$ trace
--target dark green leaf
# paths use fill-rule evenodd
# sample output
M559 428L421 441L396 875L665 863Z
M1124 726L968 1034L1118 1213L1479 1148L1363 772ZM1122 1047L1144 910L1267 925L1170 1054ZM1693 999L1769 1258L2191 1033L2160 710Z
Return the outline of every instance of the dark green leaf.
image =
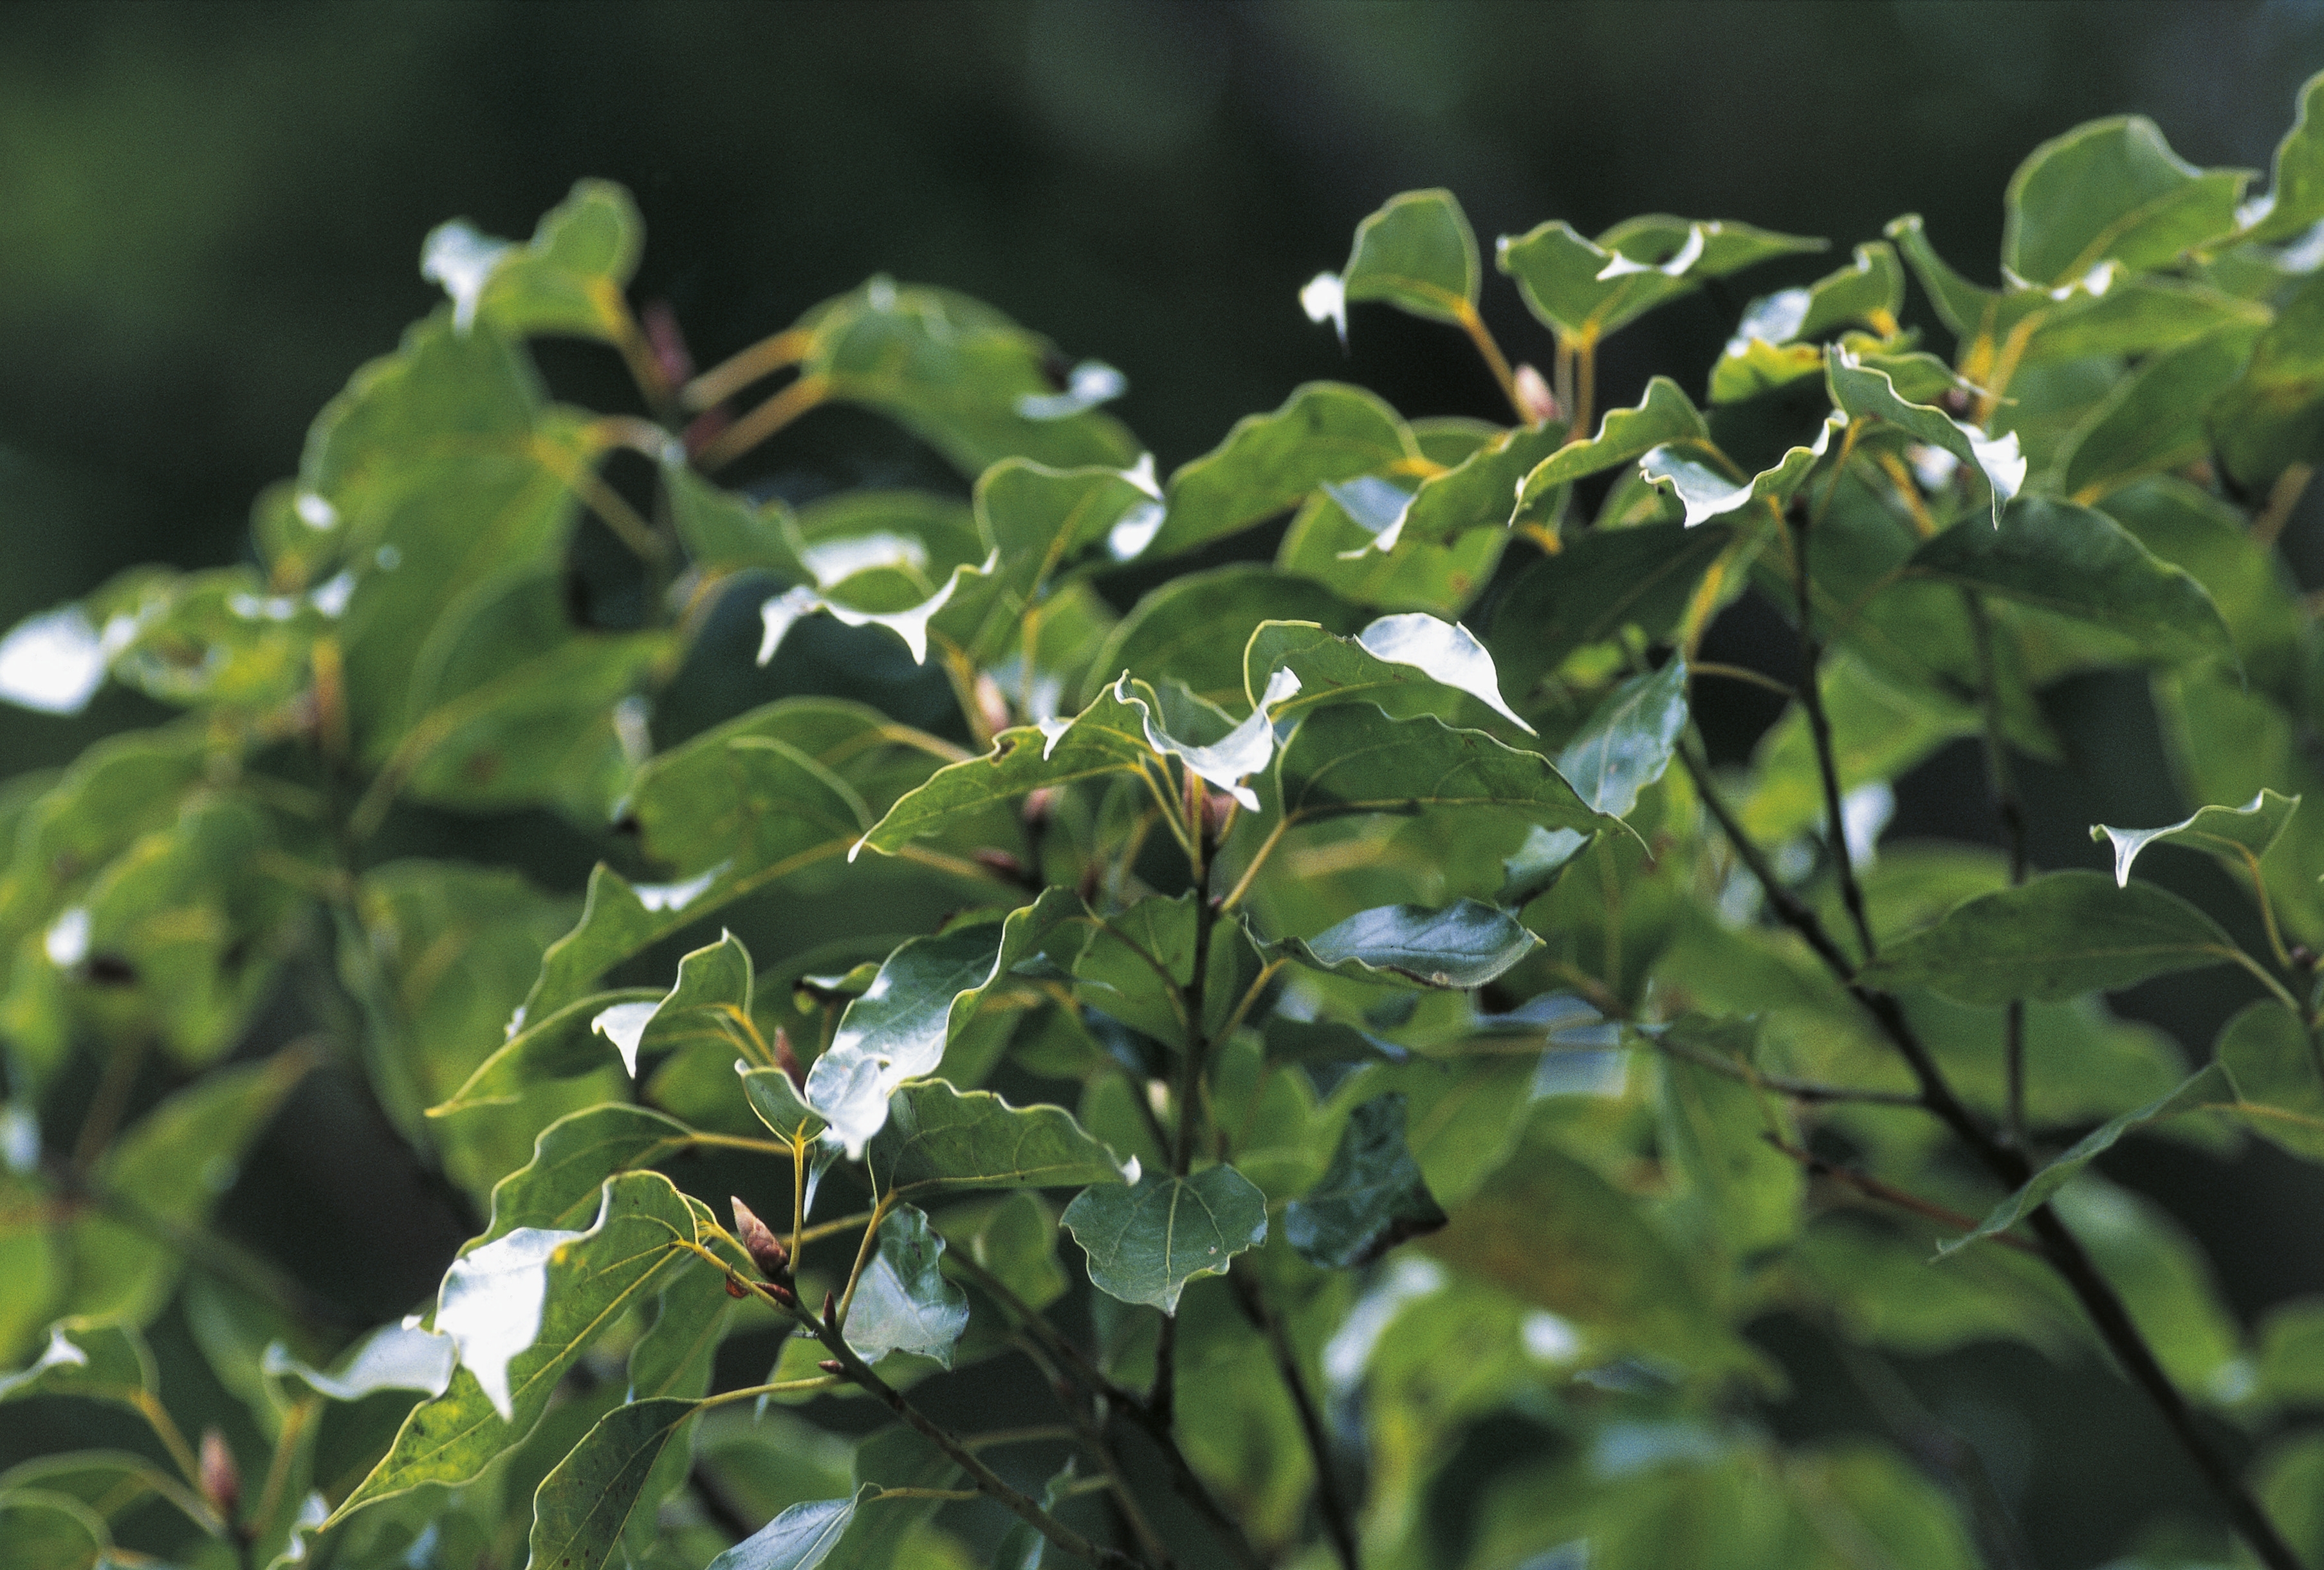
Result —
M1822 700L1832 734L1834 762L1843 794L1870 784L1895 780L1949 740L1975 732L1981 723L1976 706L1928 690L1902 687L1852 654L1840 653L1822 661L1819 675ZM1780 841L1821 824L1825 814L1820 760L1804 709L1795 703L1764 734L1754 754L1754 789L1738 806L1744 828L1760 841Z
M1442 189L1400 193L1360 223L1342 279L1346 300L1382 300L1416 316L1457 324L1473 315L1480 284L1480 265L1474 235L1455 197Z
M575 1077L613 1065L617 1049L595 1023L616 1009L652 1010L666 994L657 988L638 988L584 995L513 1031L446 1101L427 1110L431 1117L447 1117L474 1108L513 1104L538 1080ZM618 884L620 895L636 898L624 880L601 865L591 879L593 902L601 884ZM586 906L579 933L589 928L589 909ZM593 937L608 937L607 928L601 925Z
M1587 348L1649 309L1692 291L1703 279L1721 277L1775 256L1823 249L1824 241L1775 234L1730 221L1688 221L1661 214L1625 220L1602 233L1593 244L1561 220L1545 223L1521 237L1503 237L1497 245L1497 265L1517 280L1522 296L1537 317L1578 347Z
M106 1570L115 1562L109 1551L113 1544L102 1518L82 1502L68 1495L42 1489L22 1488L0 1493L0 1563L9 1570Z
M1511 749L1481 732L1453 729L1427 716L1396 721L1369 704L1324 708L1307 716L1284 751L1281 765L1285 811L1300 820L1364 812L1413 813L1437 807L1499 807L1514 810L1544 826L1592 832L1612 821L1597 814L1541 754Z
M2091 991L2121 989L2154 975L2223 963L2249 963L2217 923L2188 902L2146 882L2118 889L2102 873L2070 871L2043 875L2018 888L1970 900L1938 922L1888 950L1862 974L1868 984L1883 987L1923 986L1967 1004L1997 1004L2015 999L2058 1000Z
M1122 1302L1150 1305L1174 1315L1185 1282L1198 1276L1224 1274L1233 1255L1263 1242L1268 1227L1264 1194L1231 1167L1220 1164L1187 1178L1149 1173L1130 1187L1115 1185L1088 1188L1067 1206L1062 1221L1086 1253L1092 1283Z
M1334 634L1351 635L1373 619L1369 613L1339 598L1320 584L1261 565L1242 563L1179 577L1148 594L1111 632L1091 664L1091 683L1110 684L1123 670L1153 683L1167 676L1182 682L1200 699L1225 706L1250 703L1250 692L1264 691L1266 670L1256 684L1247 686L1244 653L1254 631L1266 622L1310 622Z
M696 1401L665 1399L642 1400L622 1406L600 1419L575 1448L552 1468L535 1493L528 1570L600 1570L619 1547L622 1528L663 1450L698 1408Z
M2319 1050L2293 1011L2265 1000L2250 1004L2232 1018L2219 1034L2215 1049L2216 1063L2233 1077L2233 1110L2254 1132L2290 1153L2312 1161L2324 1161L2324 1067L2319 1067Z
M2295 122L2280 143L2274 156L2272 182L2268 193L2238 217L2246 226L2239 238L2278 243L2296 239L2324 216L2324 72L2302 84Z
M1708 524L1692 531L1672 522L1616 530L1591 530L1568 541L1559 553L1534 563L1511 581L1494 609L1489 642L1508 689L1524 702L1545 677L1578 649L1615 637L1625 625L1637 624L1650 642L1662 642L1688 605L1704 573L1734 538L1727 524Z
M935 1360L947 1369L952 1366L953 1346L969 1323L969 1306L965 1294L941 1273L939 1261L946 1245L922 1212L908 1205L895 1205L881 1224L877 1250L866 1264L844 1321L848 1344L868 1362L875 1362L896 1350Z
M989 1091L960 1092L940 1079L899 1085L890 1099L889 1119L871 1147L872 1166L889 1192L908 1192L925 1187L1048 1187L1118 1182L1123 1175L1111 1152L1087 1134L1064 1108L1047 1105L1018 1108Z
M2077 283L2103 262L2111 261L2126 272L2142 272L2170 263L2183 252L2225 236L2236 228L2236 205L2249 174L2239 171L2200 171L2176 157L2153 123L2140 115L2091 121L2043 144L2019 166L2006 190L2003 259L2008 270L2029 283L2046 287Z
M1954 420L1939 409L1904 399L1887 373L1865 365L1844 347L1834 346L1828 354L1827 378L1833 404L1851 420L1869 418L1888 421L1915 439L1943 450L1959 461L1988 501L1993 522L1998 528L2004 505L2016 494L2025 476L2026 466L2014 431L1995 439Z
M2006 295L1969 282L1943 262L1928 240L1923 217L1914 213L1890 221L1884 232L1895 242L1923 285L1940 319L1960 339L1964 365L1971 364L1971 345L1983 345L1984 364L1989 364L1993 346L2025 318L2052 304L2046 292L2022 290Z
M1390 973L1431 987L1462 989L1482 986L1506 972L1540 945L1540 939L1522 926L1512 912L1466 899L1440 910L1406 904L1361 911L1312 938L1286 940L1283 949L1306 963L1346 975L1370 978Z
M991 753L939 770L926 784L904 796L861 839L861 845L886 854L898 854L915 839L935 834L957 817L993 804L1012 801L1034 790L1139 770L1155 760L1145 736L1145 712L1141 705L1125 699L1126 687L1110 686L1071 721L1051 721L1044 728L1022 727L1000 733Z
M806 1104L788 1073L780 1067L753 1068L737 1064L747 1101L761 1121L783 1140L802 1144L816 1139L827 1125L826 1121Z
M1070 1284L1057 1259L1057 1221L1054 1214L1033 1193L1019 1190L985 1207L955 1207L946 1210L943 1224L953 1247L991 1273L1020 1300L1038 1310L1065 1295Z
M708 1570L816 1570L839 1544L866 1495L877 1492L867 1484L849 1498L800 1502L788 1507L757 1533L712 1560Z
M2261 333L2255 326L2237 322L2151 356L2115 388L2067 438L2056 465L2061 488L2075 501L2089 504L2142 476L2172 470L2209 456L2212 440L2205 420L2215 402L2242 376Z
M2234 644L2226 623L2200 585L2181 568L2157 559L2112 519L2089 508L2046 497L2021 496L2010 502L1997 530L1974 516L1927 541L1910 558L1905 572L1961 585L2119 633L2138 651L2169 660L2234 655Z
M2045 313L2020 360L2021 367L2094 356L2142 356L2171 348L2218 329L2240 324L2264 326L2269 317L2264 308L2200 285L2152 276L2123 282L2095 297L2081 295Z
M1396 528L1384 531L1372 542L1376 551L1388 552L1400 539L1448 547L1471 530L1506 528L1523 509L1522 485L1564 442L1564 428L1554 422L1514 429L1495 438L1446 472L1423 479Z
M1701 415L1676 383L1660 375L1651 378L1637 407L1607 411L1596 437L1567 442L1525 475L1519 487L1514 522L1531 522L1545 516L1557 487L1634 460L1658 446L1683 439L1710 440L1710 432Z
M1615 817L1627 817L1636 806L1640 790L1660 779L1672 759L1688 721L1687 670L1683 660L1674 656L1655 672L1627 680L1603 701L1560 753L1556 766L1591 808Z
M1316 1187L1287 1206L1284 1222L1286 1241L1304 1260L1323 1269L1351 1269L1371 1262L1397 1243L1443 1227L1447 1216L1428 1191L1419 1168L1406 1144L1406 1097L1388 1092L1353 1108L1327 1171Z
M1301 386L1272 414L1249 416L1239 421L1218 448L1174 472L1167 487L1166 521L1141 557L1157 560L1231 533L1296 505L1323 484L1350 479L1416 459L1420 455L1410 430L1390 407L1369 391L1337 383L1319 383Z
M1277 567L1311 578L1342 599L1388 610L1425 612L1441 616L1456 616L1482 592L1511 536L1500 526L1472 528L1443 542L1404 531L1399 525L1408 509L1412 485L1364 476L1347 485L1329 486L1308 500L1286 532L1277 556ZM1395 530L1394 543L1383 547L1382 540Z
M2293 464L2314 465L2324 458L2324 278L2310 278L2283 303L2273 323L2258 337L2243 374L2211 409L2209 425L2227 468L2238 481L2255 490L2272 485Z
M604 1104L576 1112L552 1124L540 1134L530 1163L499 1181L493 1191L491 1221L484 1235L488 1242L520 1228L573 1229L589 1224L598 1212L604 1183L616 1173L648 1167L684 1148L693 1132L685 1124L650 1109L621 1104Z

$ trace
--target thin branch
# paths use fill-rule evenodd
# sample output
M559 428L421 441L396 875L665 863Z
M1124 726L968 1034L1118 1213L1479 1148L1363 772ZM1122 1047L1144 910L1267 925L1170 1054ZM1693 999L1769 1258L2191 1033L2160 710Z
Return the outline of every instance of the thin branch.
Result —
M1256 1276L1247 1268L1231 1268L1228 1276L1245 1316L1268 1338L1283 1381L1295 1406L1315 1466L1317 1507L1343 1570L1360 1570L1360 1554L1351 1510L1342 1494L1326 1432L1286 1329L1266 1303Z
M1861 1195L1964 1234L1974 1232L1979 1224L1978 1219L1914 1195L1855 1168L1835 1165L1772 1135L1762 1135L1772 1148L1799 1164L1810 1177L1831 1179ZM1987 1241L2039 1258L2043 1249L2032 1241L2004 1233L1992 1234Z
M1689 677L1711 676L1755 685L1774 692L1788 699L1798 699L1798 690L1789 684L1748 668L1719 662L1690 660L1687 666Z
M715 470L761 443L821 402L828 392L828 382L820 376L802 376L763 402L701 448L696 460L704 470Z
M1802 670L1799 696L1810 723L1826 806L1828 840L1841 894L1868 961L1876 956L1877 949L1847 839L1844 810L1830 724L1822 701L1818 675L1821 650L1814 635L1808 549L1811 530L1806 520L1794 517L1790 532L1794 544L1793 565L1796 583Z
M1489 329L1474 307L1463 301L1458 316L1459 324L1475 345L1499 388L1521 422L1530 423L1532 418L1519 395L1510 365Z
M1645 1036L1657 1049L1735 1080L1802 1102L1820 1104L1852 1104L1919 1108L1923 1099L1917 1092L1882 1090L1838 1085L1767 1074L1720 1054L1657 1032ZM1525 1052L1537 1054L1540 1048L1534 1043L1522 1043Z
M1960 595L1971 626L1978 667L1985 760L1995 814L2008 849L2011 887L2024 883L2028 865L2026 817L2008 761L2001 716L1998 672L1994 652L1992 624L1981 594L1964 586ZM2006 1008L2004 1030L2006 1090L2005 1131L2010 1143L2022 1147L2025 1142L2024 1085L2024 1001L2013 999Z
M801 363L813 346L813 334L794 328L779 332L752 345L687 383L678 394L678 402L687 411L697 413L708 410L761 378Z

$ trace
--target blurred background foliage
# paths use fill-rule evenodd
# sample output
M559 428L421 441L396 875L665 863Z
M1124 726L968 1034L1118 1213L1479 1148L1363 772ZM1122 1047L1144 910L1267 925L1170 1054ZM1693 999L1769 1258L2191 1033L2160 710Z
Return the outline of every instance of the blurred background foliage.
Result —
M807 4L44 4L16 0L0 24L0 627L143 560L202 567L243 557L251 497L292 469L314 411L438 297L416 269L420 236L446 217L520 236L584 174L619 180L637 195L650 237L635 298L667 303L706 365L876 272L965 291L1130 378L1118 411L1170 470L1304 380L1344 376L1379 389L1408 415L1498 412L1492 382L1457 336L1386 310L1359 308L1348 356L1297 310L1298 284L1342 258L1352 225L1394 190L1450 186L1487 237L1562 217L1589 233L1642 210L1730 217L1851 245L1913 209L1956 266L1989 282L2008 174L2036 143L2094 115L2146 113L2192 162L2264 168L2301 79L2324 63L2324 0L1754 0L1750 3L1035 0ZM2094 1366L2059 1367L2022 1348L1982 1348L1913 1371L1918 1399L1974 1443L2045 1563L2090 1563L2118 1547L2112 1524L2195 1487L2137 1398ZM353 1080L317 1076L253 1162L222 1219L370 1316L392 1316L428 1291L466 1225L423 1186ZM2319 1178L2256 1143L2235 1164L2153 1142L2107 1169L2155 1195L2207 1241L2240 1312L2324 1287ZM2064 768L2026 764L2039 865L2098 864L2088 823L2163 823L2182 815L2138 678L2070 681L2044 697L2072 755ZM847 484L958 484L893 429L837 411L820 412L769 448L757 480L798 500ZM1618 337L1600 363L1601 405L1633 402L1649 365L1709 366L1744 300L1708 291ZM595 852L560 825L413 816L397 849L450 854L488 835L549 887L577 891ZM733 674L706 710L659 716L663 743L783 691L862 675L795 661L755 670L748 609L707 648ZM0 709L0 773L64 762L104 732L160 716L118 688L76 720ZM1906 782L1894 834L1986 832L1981 765L1964 742ZM1772 1325L1765 1338L1795 1362L1796 1396L1771 1419L1804 1433L1870 1422L1867 1394ZM2203 1052L2237 984L2172 980L2122 1000ZM548 346L552 386L595 407L618 407L623 376L612 359ZM1548 343L1505 286L1484 307L1513 356L1546 360ZM2324 583L2324 510L2313 494L2285 536L2307 588ZM1746 617L1729 616L1706 653L1789 670ZM2224 915L2237 909L2220 875L2185 857L2163 880ZM404 1188L398 1234L354 1236L333 1217L373 1214ZM1753 275L1756 293L1829 270L1830 257ZM1748 730L1710 737L1723 757L1748 749Z

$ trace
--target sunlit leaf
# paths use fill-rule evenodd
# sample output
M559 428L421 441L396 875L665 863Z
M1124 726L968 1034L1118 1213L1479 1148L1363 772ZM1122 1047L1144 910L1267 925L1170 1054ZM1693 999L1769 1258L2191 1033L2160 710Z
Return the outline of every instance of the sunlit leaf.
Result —
M1456 198L1442 189L1401 193L1359 224L1351 254L1341 277L1346 300L1381 300L1425 319L1458 323L1474 311L1480 282L1480 267L1475 237Z
M1660 779L1674 755L1688 720L1687 670L1683 660L1674 657L1655 672L1627 680L1603 701L1558 755L1557 768L1592 808L1615 817L1627 817L1636 805L1640 790Z
M2324 216L2324 72L2302 84L2295 122L2279 143L2274 157L2269 191L2236 215L2246 227L2239 238L2273 242L2295 239Z
M1134 1186L1098 1186L1084 1191L1065 1210L1062 1221L1086 1253L1091 1281L1122 1302L1147 1304L1175 1314L1184 1285L1194 1277L1224 1274L1233 1255L1261 1244L1268 1231L1263 1193L1230 1166L1219 1165L1185 1178L1149 1172Z
M899 1085L890 1096L888 1121L870 1147L871 1165L890 1193L937 1187L1049 1187L1122 1181L1121 1165L1107 1148L1090 1137L1064 1108L1043 1105L1019 1108L989 1091L960 1092L940 1079Z
M1140 558L1157 560L1238 531L1293 507L1324 483L1345 480L1418 457L1410 431L1390 408L1372 392L1339 383L1317 383L1297 388L1277 412L1243 418L1216 449L1174 472L1167 487L1166 521Z
M1474 988L1493 981L1540 945L1540 939L1524 927L1510 911L1466 899L1441 910L1405 904L1365 910L1310 938L1286 939L1283 949L1310 965L1352 977L1388 973L1437 988Z
M2175 156L2153 122L2138 115L2092 121L2042 144L2016 171L2005 195L2004 264L2026 282L2044 286L2072 284L2104 262L2134 272L2168 263L2183 252L2225 236L2236 226L2236 204L2249 174L2240 171L2199 171Z
M968 1325L969 1307L965 1294L943 1275L938 1264L946 1244L918 1209L900 1204L881 1224L877 1248L867 1262L844 1323L848 1344L869 1362L898 1351L932 1359L947 1368L952 1366L954 1345Z
M1626 219L1590 242L1562 220L1545 223L1521 237L1504 237L1497 244L1497 265L1516 279L1526 302L1540 319L1576 344L1591 346L1648 310L1694 291L1703 279L1721 277L1778 255L1823 249L1824 241L1776 234L1731 221L1690 221L1661 215Z
M1849 419L1878 419L1898 427L1914 439L1944 451L1962 465L1988 502L1994 524L1999 527L2002 510L2024 483L2027 466L2014 431L1996 438L1954 420L1939 409L1904 400L1886 373L1864 365L1845 348L1835 346L1828 354L1827 378L1833 404Z

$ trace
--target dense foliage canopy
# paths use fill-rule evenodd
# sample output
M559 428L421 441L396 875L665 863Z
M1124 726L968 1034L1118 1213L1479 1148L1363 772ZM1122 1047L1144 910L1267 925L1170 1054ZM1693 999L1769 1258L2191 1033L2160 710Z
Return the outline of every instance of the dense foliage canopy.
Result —
M1509 396L1511 425L1405 416L1358 386L1306 384L1165 478L1103 407L1123 382L961 295L878 278L699 375L675 319L628 302L642 229L622 189L586 181L521 244L444 225L421 258L450 299L317 418L299 474L259 500L252 566L129 574L0 641L0 689L65 711L112 679L187 712L0 790L0 1023L11 1091L0 1132L0 1398L59 1441L0 1478L0 1570L120 1565L794 1569L835 1565L1950 1566L2025 1562L1991 1481L1896 1380L1889 1360L2014 1340L2059 1360L2111 1359L2213 1492L2216 1518L2152 1533L2144 1564L2324 1564L2324 1301L2286 1304L2250 1335L2218 1303L2199 1241L2091 1164L2126 1137L2324 1154L2324 817L2311 808L2324 641L2275 546L2324 443L2324 77L2313 80L2268 180L2183 163L2144 119L2095 122L2037 149L2010 185L1999 290L1956 273L1909 216L1813 283L1754 299L1699 394L1658 375L1635 408L1598 408L1599 346L1647 310L1825 241L1655 214L1588 237L1558 221L1498 242L1492 262L1548 331L1548 372L1509 363L1477 310L1489 269L1449 192L1393 198L1300 302L1344 337L1378 301L1465 333ZM476 1219L432 1306L364 1328L211 1222L244 1158L304 1076L355 1063L400 1135ZM2078 670L2148 670L2190 814L2172 826L2106 826L2115 875L2030 867L2015 773L2060 747L2034 693ZM719 483L794 421L836 404L895 420L952 463L971 494L860 489L794 505ZM404 814L558 811L603 845L578 910L495 863L393 854ZM789 697L675 740L657 734L738 598L758 607L761 663L815 651L871 696ZM1795 1445L1776 1434L1789 1376L1757 1329L1778 1315L1812 1326L1890 1418L1893 1442ZM1898 777L1956 738L1982 739L1996 844L1881 844ZM2216 965L2263 988L2199 1067L2098 994ZM601 413L551 400L528 345L544 337L602 344L632 372L637 407ZM2143 876L2150 846L2216 857L2250 894L2253 943ZM1784 701L1747 768L1712 767L1694 716L1753 688ZM1789 623L1794 659L1769 670L1702 657L1713 622L1746 604ZM1904 322L1910 274L1955 352ZM1288 514L1271 561L1238 546ZM84 1403L120 1414L85 1445Z

